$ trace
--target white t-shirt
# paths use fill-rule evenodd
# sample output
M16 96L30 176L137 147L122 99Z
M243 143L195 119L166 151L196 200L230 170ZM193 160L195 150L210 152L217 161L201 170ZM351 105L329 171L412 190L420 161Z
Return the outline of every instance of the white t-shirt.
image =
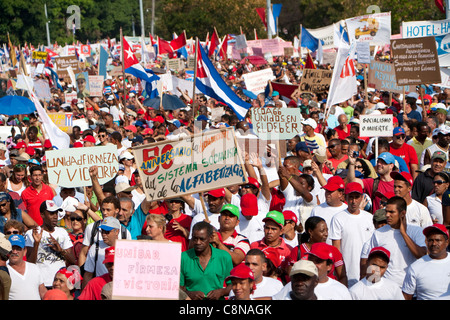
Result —
M49 247L50 241L50 234L58 243L62 249L66 250L74 246L66 230L60 227L55 227L54 233L50 233L44 230L42 236L42 238L39 244L36 263L40 270L46 287L52 286L55 274L61 268L66 266L65 260L52 249ZM25 243L26 247L34 247L34 242L33 236L32 234L33 230L27 230L25 237Z
M360 261L362 248L365 242L369 240L372 234L375 229L373 223L373 215L361 209L358 215L351 214L348 210L345 210L336 214L332 219L329 231L329 237L333 240L341 240L340 250L343 256L348 280L348 286L350 287L360 280Z
M95 263L96 246L94 245L90 247L88 252L84 266L84 270L88 272L94 273L94 277L100 276L108 272L108 271L103 263L105 256L105 249L109 247L110 246L106 244L102 241L100 241L99 246L97 261L96 266Z
M410 295L417 294L417 300L435 300L450 294L450 256L447 252L447 257L443 259L433 259L428 255L424 256L413 263L408 267L402 288L403 292Z
M256 289L253 294L250 295L250 298L253 299L263 297L270 297L274 295L280 291L283 287L283 286L282 282L273 278L263 276L263 278L261 282L257 284L256 285ZM230 297L234 296L234 294L233 290L231 290L229 296Z
M305 221L309 218L314 207L317 206L317 198L313 196L312 201L308 202L303 199L303 197L299 196L293 186L289 183L285 189L281 190L286 200L283 210L289 210L293 211L296 215L298 220L304 227Z
M330 206L325 202L319 205L314 207L311 212L311 217L314 216L318 216L324 219L326 223L329 229L331 225L331 221L334 215L338 213L347 209L347 205L344 203L337 207L334 207ZM330 233L329 233L327 238L326 243L332 245L332 242L330 237Z
M314 292L319 300L352 300L349 291L346 286L334 279L328 278L328 281L323 283L319 283L314 290ZM284 286L282 290L272 297L273 300L292 300L289 293L293 290L290 282Z
M199 199L195 199L194 209L192 210L193 214L193 218L191 224L190 232L189 235L189 239L193 238L192 237L193 228L195 224L204 220L205 220L205 217L201 202ZM220 226L219 219L220 213L211 213L208 206L208 204L205 200L205 207L207 211L207 215L211 225L217 230L221 229L220 228ZM240 232L239 224L236 228L236 232L240 233Z
M239 223L240 233L245 236L249 239L250 243L252 243L256 241L259 241L264 238L265 234L264 233L264 224L261 220L256 218L257 217L253 217L249 220L244 216L241 214Z
M426 207L415 200L413 199L411 204L407 205L406 220L407 224L416 225L421 227L424 228L433 224L429 211Z
M295 231L295 235L293 239L292 240L288 240L283 233L282 238L284 239L285 243L289 245L293 248L294 248L299 245L298 239L298 235L299 235L297 231Z
M290 294L292 290L291 282L289 282L276 294L272 296L272 300L292 300L292 298ZM325 300L327 299L323 299L316 291L317 287L317 285L314 291L315 296L316 294L317 300Z
M436 194L432 194L432 195L426 197L429 212L430 212L431 219L437 219L439 224L443 224L442 202L442 200L437 197L436 198Z
M11 267L7 261L7 266L11 279L11 286L9 296L9 300L41 300L39 292L39 286L44 283L44 278L43 280L42 274L39 268L36 264L25 262L26 264L25 271L23 275L20 274Z
M354 285L349 289L351 296L353 300L405 300L401 290L396 283L390 280L383 277L377 283L373 283L365 278L362 279Z
M386 225L374 231L372 236L368 242L369 245L365 246L360 258L367 259L369 253L372 248L380 246L390 251L390 261L387 270L384 275L384 277L397 283L400 288L402 287L406 272L406 268L411 264L417 260L407 246L399 229L393 229L390 225ZM413 225L407 225L407 233L414 243L415 243L420 247L426 247L425 242L425 237L422 232L423 228Z

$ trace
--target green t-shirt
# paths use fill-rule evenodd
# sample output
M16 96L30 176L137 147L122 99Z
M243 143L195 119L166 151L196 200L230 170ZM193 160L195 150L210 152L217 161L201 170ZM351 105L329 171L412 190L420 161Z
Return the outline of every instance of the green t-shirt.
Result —
M210 245L212 250L210 259L204 271L200 264L198 256L195 253L195 249L190 249L186 251L182 252L181 259L180 286L185 286L188 291L202 291L205 295L210 291L223 288L225 279L229 275L233 267L232 259L229 253L223 250L217 249Z

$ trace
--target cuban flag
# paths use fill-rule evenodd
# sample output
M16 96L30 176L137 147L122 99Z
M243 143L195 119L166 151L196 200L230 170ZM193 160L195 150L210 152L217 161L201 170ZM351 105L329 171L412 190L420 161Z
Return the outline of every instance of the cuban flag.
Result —
M206 95L224 103L233 109L233 110L240 120L244 119L251 105L243 100L226 84L209 59L207 54L197 42L196 46L197 54L197 64L196 87L201 92Z
M319 40L319 39L314 37L307 29L302 26L301 31L301 36L300 43L301 47L305 47L309 49L312 53L319 49L319 42L321 47L323 44L323 40Z
M149 70L144 68L139 62L133 52L130 46L127 41L123 37L123 49L124 55L123 60L125 73L128 73L142 80L149 82L155 81L159 80L159 77Z

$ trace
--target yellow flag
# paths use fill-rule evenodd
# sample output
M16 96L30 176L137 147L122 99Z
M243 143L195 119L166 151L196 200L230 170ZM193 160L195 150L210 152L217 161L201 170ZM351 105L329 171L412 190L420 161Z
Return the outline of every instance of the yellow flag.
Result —
M17 63L16 53L14 48L10 40L9 33L8 34L8 44L10 48L10 57L12 65L14 68Z

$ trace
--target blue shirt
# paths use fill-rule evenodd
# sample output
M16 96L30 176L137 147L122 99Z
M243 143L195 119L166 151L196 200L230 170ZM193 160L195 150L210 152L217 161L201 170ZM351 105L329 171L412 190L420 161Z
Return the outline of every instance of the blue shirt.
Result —
M126 227L130 233L133 241L138 239L136 238L142 234L142 229L145 223L147 214L145 214L142 210L142 203L135 211Z

